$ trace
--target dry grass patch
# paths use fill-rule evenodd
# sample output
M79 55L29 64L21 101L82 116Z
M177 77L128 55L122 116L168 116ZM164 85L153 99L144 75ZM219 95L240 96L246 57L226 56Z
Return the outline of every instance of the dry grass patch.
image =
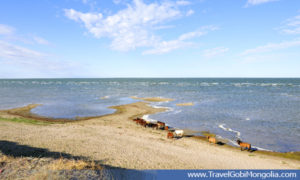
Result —
M14 160L14 158L10 156L8 156L4 155L0 157L0 168L1 168L6 164Z
M32 180L41 179L87 179L91 178L94 179L107 179L110 175L107 170L107 169L102 167L99 162L84 160L79 160L62 158L58 159L50 158L45 158L23 157L14 157L5 155L0 153L0 179L28 179Z
M53 170L88 170L86 169L93 170L101 170L103 169L102 166L96 163L94 162L96 161L91 161L75 160L71 160L60 158L62 159L56 160L51 164L49 166L50 169Z

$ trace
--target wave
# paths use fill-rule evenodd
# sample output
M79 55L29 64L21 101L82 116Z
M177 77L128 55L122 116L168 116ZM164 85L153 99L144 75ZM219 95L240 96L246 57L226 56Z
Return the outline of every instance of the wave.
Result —
M173 112L173 114L177 114L182 112L182 110L177 110Z
M154 119L149 118L149 117L148 113L147 115L143 115L142 119L143 119L147 122L153 123L157 123L158 121Z
M238 131L234 130L230 128L226 128L225 125L227 124L220 124L217 126L225 131L231 132L235 133L237 138L240 138L241 133Z
M291 99L294 100L300 100L300 96L295 95L287 93L281 93L280 95Z
M217 135L215 136L219 139L222 139L229 142L234 146L239 147L239 146L236 141L232 140L228 138L223 137L219 135ZM254 149L255 149L263 151L273 151L268 149L267 149L256 146L251 145L253 150Z
M174 111L174 109L170 107L164 106L162 106L160 105L167 102L155 102L157 103L152 103L148 105L151 107L159 109L157 108L164 108L168 110L166 112Z
M226 128L225 125L227 124L219 124L221 125L217 126L225 131L236 133L237 140L238 139L240 139L241 133L239 131L233 130L230 128ZM224 138L224 137L218 135L218 137L222 138L223 139L227 140L232 144L235 146L239 146L236 141L228 138ZM252 145L252 148L265 151L271 151L271 150L255 146Z
M248 87L252 86L267 87L282 87L287 86L292 87L297 86L297 85L290 83L230 83L230 85L237 87Z
M198 84L201 86L216 86L220 84L218 83L210 83L205 82Z
M156 84L161 85L169 85L169 83L167 82L160 82L158 83L152 83L156 85Z
M268 149L267 149L255 146L252 145L252 149L253 148L264 151L273 151Z

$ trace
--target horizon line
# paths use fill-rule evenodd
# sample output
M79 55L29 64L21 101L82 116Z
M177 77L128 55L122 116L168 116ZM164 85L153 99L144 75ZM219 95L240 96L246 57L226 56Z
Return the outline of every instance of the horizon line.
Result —
M56 77L58 78L47 77L37 78L39 77L27 78L20 78L16 77L18 78L0 78L0 80L12 80L16 79L20 80L39 79L195 79L197 78L202 79L206 78L207 79L222 79L229 78L234 79L232 78L240 79L244 78L245 79L264 79L262 78L269 79L299 79L300 77Z

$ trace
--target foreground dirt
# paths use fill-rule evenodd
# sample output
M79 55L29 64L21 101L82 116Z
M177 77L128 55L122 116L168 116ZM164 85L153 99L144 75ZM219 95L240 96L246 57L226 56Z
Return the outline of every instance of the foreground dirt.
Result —
M150 107L146 102L138 102L132 104L115 107L118 111L114 114L88 120L71 123L43 125L33 125L29 124L0 121L0 151L3 151L5 144L14 143L30 147L47 149L47 151L64 153L74 156L86 157L93 160L109 166L130 169L296 169L300 167L299 161L244 151L242 152L237 149L211 144L195 138L169 139L166 138L167 131L150 129L136 125L131 119L135 117L164 111L164 109L158 109ZM0 116L4 116L11 117L12 116L1 112ZM6 155L13 155L13 149L12 152L6 152Z

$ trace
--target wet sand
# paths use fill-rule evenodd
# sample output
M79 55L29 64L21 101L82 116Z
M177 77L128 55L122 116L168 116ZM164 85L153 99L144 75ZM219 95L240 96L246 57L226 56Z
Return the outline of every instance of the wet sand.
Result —
M134 96L132 96L129 98L140 100L151 102L164 102L173 101L174 99L167 98L155 97L147 97L143 98Z
M117 110L115 113L99 117L95 117L80 121L42 125L37 125L25 123L18 123L7 121L0 121L0 140L14 142L24 145L40 148L45 148L51 151L67 153L76 156L84 156L110 166L131 169L300 169L300 161L296 160L273 156L257 152L253 152L241 151L237 148L210 144L202 138L186 137L179 139L166 139L167 131L141 127L132 121L133 118L164 111L167 109L149 107L148 102L137 102L132 104L110 107ZM25 117L25 114L18 114L18 108L13 111L0 111L0 117L5 118L14 118ZM36 118L32 114L30 118Z

